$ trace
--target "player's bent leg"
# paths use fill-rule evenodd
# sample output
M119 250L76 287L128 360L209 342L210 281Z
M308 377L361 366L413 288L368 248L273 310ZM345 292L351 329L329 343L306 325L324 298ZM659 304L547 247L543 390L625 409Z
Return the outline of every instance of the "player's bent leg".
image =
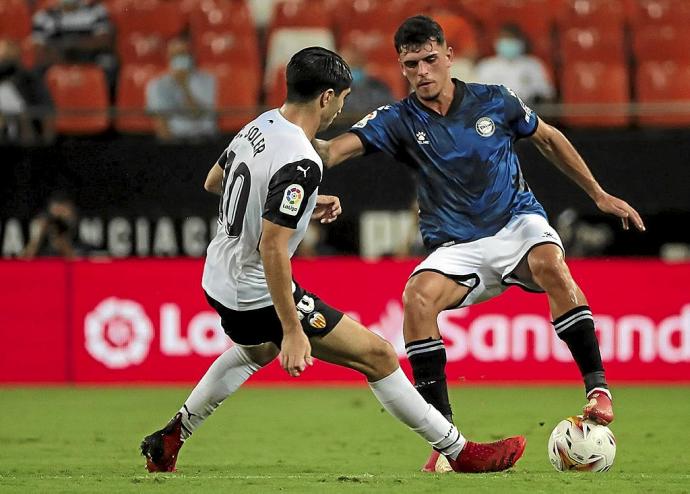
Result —
M452 423L452 408L449 400L445 373L446 353L437 322L438 315L442 310L455 305L467 295L469 289L439 273L431 271L423 271L416 274L409 279L403 294L404 310L403 332L406 344L406 350L412 369L416 388L424 398L429 403L442 413ZM450 469L438 451L433 450L421 470L427 472L435 472Z
M315 357L360 371L366 376L373 393L388 412L406 425L423 438L436 450L446 456L450 468L458 472L481 472L500 471L512 467L524 451L524 437L510 438L486 445L467 442L458 429L435 408L425 401L415 389L399 367L397 357L391 345L345 315L332 331L323 337L311 338L312 353Z
M237 345L229 349L217 358L194 389L181 408L165 427L145 437L141 444L141 452L146 458L146 467L149 472L174 472L179 452L184 442L215 410L227 397L233 393L255 372L278 356L279 349L272 342L259 345L245 347Z
M528 255L527 261L532 278L547 294L553 319L554 328L559 337L567 344L578 366L584 381L588 402L583 409L584 416L605 425L611 422L614 418L611 398L606 379L595 330L593 317L584 295L573 278L565 262L561 248L552 244L545 244L533 248Z

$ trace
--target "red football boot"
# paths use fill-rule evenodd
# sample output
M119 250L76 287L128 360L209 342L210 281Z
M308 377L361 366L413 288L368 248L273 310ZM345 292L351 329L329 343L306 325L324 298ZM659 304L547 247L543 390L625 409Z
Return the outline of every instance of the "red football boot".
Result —
M175 467L179 451L184 443L181 437L182 421L181 423L182 414L178 412L164 428L149 435L144 438L141 444L141 452L146 458L146 467L149 472L176 472Z
M588 403L583 408L583 415L585 419L591 420L602 425L607 425L614 420L614 414L612 408L612 399L609 391L603 388L595 388L587 394Z
M516 436L489 443L479 443L468 441L463 449L455 460L448 458L448 461L453 470L460 473L474 473L497 472L503 471L513 467L522 455L526 445L526 439L522 436Z
M447 460L445 456L433 449L427 461L421 470L422 472L429 473L443 473L452 472L452 469Z

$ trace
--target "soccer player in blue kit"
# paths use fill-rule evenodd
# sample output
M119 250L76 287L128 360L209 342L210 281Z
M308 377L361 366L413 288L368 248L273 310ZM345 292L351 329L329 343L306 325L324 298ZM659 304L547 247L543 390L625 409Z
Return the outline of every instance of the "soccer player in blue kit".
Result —
M397 30L394 40L402 71L415 92L395 104L381 107L354 125L348 132L329 141L313 141L327 167L369 152L382 151L418 170L419 223L424 243L430 254L415 268L404 289L404 338L417 389L426 400L452 421L445 374L446 354L437 323L440 311L479 303L500 294L511 284L532 292L546 292L556 333L568 346L582 375L587 401L582 414L604 425L613 420L612 404L588 302L568 270L560 237L547 221L546 214L523 178L515 148L516 139L529 138L546 158L585 191L602 211L620 217L625 230L631 222L640 232L646 229L638 213L626 202L609 194L599 185L577 151L562 133L539 118L512 90L503 86L466 83L450 77L453 49L446 44L441 27L426 15L408 18ZM434 471L441 456L434 450L422 470Z

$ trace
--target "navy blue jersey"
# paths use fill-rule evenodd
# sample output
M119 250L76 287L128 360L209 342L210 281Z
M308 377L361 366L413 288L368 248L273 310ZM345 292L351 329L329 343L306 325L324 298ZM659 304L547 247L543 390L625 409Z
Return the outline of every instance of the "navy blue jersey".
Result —
M511 90L503 86L464 83L455 79L455 93L453 101L446 116L441 116L421 104L414 93L397 103L380 107L352 127L351 131L361 139L367 152L381 150L419 171L417 195L420 209L420 227L425 246L430 249L450 241L467 242L494 235L505 226L513 216L530 213L547 216L524 180L514 146L517 139L531 135L537 130L538 118Z

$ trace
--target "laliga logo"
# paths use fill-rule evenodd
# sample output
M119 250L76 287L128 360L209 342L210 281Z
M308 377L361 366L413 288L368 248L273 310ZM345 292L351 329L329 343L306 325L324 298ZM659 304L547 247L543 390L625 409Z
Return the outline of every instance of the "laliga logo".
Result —
M132 301L119 299L112 297L100 303L92 312L88 313L85 319L85 345L87 350L92 357L110 368L119 369L139 364L147 357L154 332L151 322L140 304Z
M110 369L122 369L143 363L149 354L155 333L155 328L142 305L134 301L111 297L104 300L86 315L84 322L85 340L85 348L92 357ZM208 311L199 312L190 319L184 335L182 329L180 306L173 303L165 303L160 305L159 352L166 357L181 357L195 354L210 358L219 355L229 348L230 343L221 326L219 317L214 312Z

